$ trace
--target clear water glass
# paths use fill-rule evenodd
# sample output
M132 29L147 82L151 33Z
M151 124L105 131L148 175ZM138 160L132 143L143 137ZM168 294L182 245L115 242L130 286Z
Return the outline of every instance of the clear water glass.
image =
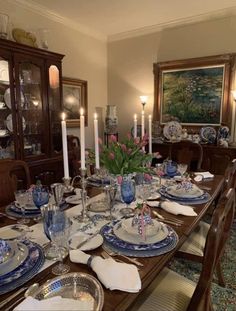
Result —
M61 275L66 273L69 272L70 268L67 264L63 264L63 259L66 254L67 254L68 246L68 242L70 234L71 228L71 221L66 217L65 216L64 212L60 211L57 215L56 219L54 218L53 224L49 227L49 231L51 239L56 246L58 256L59 264L53 267L51 272L55 275ZM57 216L60 214L60 217Z
M22 214L22 218L17 221L20 224L28 224L30 221L30 219L27 219L25 216L25 208L27 204L28 204L30 199L30 195L28 191L26 190L17 190L14 192L15 198L15 200L18 204L21 210Z
M188 165L183 163L179 163L177 166L177 169L180 174L181 174L181 179L186 171L187 171Z

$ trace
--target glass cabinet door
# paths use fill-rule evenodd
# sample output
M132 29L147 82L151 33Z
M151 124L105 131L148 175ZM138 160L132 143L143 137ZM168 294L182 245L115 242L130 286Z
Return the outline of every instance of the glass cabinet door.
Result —
M45 113L44 100L43 95L44 83L42 78L43 74L43 62L38 61L19 61L18 66L18 77L17 98L18 112L19 110L18 118L19 132L23 141L22 148L23 158L38 156L43 157L47 154L47 134L48 130L47 113Z
M0 159L11 158L15 158L14 130L15 130L15 118L14 101L12 97L12 92L10 86L10 62L7 58L0 56Z

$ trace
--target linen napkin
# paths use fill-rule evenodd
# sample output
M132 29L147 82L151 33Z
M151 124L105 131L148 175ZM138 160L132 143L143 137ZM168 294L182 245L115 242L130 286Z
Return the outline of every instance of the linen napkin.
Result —
M192 216L197 216L197 214L193 209L191 206L183 205L176 202L170 201L165 201L160 203L159 201L148 201L148 205L152 207L160 207L165 210L165 211L175 215L179 215Z
M116 262L113 258L104 259L99 256L96 256L92 258L90 266L97 275L98 279L102 282L105 287L111 290L119 290L134 293L138 292L141 288L141 280L136 266L132 264L120 263ZM71 262L87 264L91 256L79 250L71 250L69 254Z
M196 176L194 179L198 176L200 176L204 179L212 178L215 176L208 171L204 171L206 172L196 172L194 173Z
M94 302L91 298L91 300L84 300L84 301L76 299L62 298L61 296L57 296L43 300L38 300L30 296L29 296L22 302L17 306L15 307L13 311L33 311L31 310L38 311L50 311L54 310L57 311L61 310L66 311L75 311L73 310L87 311L94 310Z

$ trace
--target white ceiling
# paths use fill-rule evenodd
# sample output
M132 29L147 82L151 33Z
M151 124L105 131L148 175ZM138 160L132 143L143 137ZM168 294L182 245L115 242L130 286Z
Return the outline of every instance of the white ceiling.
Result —
M32 9L51 18L74 27L81 31L84 31L99 35L109 39L114 39L120 36L131 36L138 32L143 31L150 32L154 29L183 24L213 18L220 16L228 16L236 13L236 0L14 0L17 2L27 6Z

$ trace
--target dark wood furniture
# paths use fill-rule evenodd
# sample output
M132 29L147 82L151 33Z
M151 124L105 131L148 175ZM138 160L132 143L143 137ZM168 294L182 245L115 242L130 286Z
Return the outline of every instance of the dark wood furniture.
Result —
M170 151L170 158L178 163L183 163L188 164L188 171L197 171L201 169L202 162L203 156L203 151L202 147L199 143L195 143L190 141L182 141L174 143L173 144Z
M198 215L197 217L177 216L176 217L184 221L184 225L174 228L179 236L179 241L176 248L168 253L159 256L147 258L138 258L144 265L139 271L142 282L142 291L151 283L174 255L194 229L207 211L212 202L221 190L224 180L223 176L216 176L211 180L207 181L203 181L202 185L210 188L212 190L209 191L212 196L211 200L205 204L195 206L195 210ZM141 292L137 293L130 293L118 291L111 291L104 288L105 299L103 311L124 311L128 309L139 295ZM40 280L40 284L53 276L50 272L52 267L50 267L33 278L25 285L29 285ZM97 276L85 265L72 263L67 259L68 264L71 266L71 271L84 272ZM5 217L0 217L0 226L4 226L15 222ZM102 248L100 248L91 252L92 255L101 254ZM162 210L158 211L164 216L168 217L168 213ZM11 293L1 296L2 300L9 296ZM3 207L1 211L4 211ZM92 191L89 195L93 193Z
M30 174L28 166L26 162L19 160L15 160L5 159L0 161L0 177L1 175L0 182L0 206L3 206L12 202L15 200L14 193L15 190L19 188L24 189L28 189L30 186Z
M224 175L226 169L230 163L235 157L236 159L236 148L234 147L230 147L226 148L214 145L202 144L203 154L203 159L201 167L204 170L209 171L214 174ZM169 142L166 142L162 143L154 143L152 144L153 152L160 152L160 153L164 159L171 156L171 150L173 146L173 143Z
M63 55L56 53L28 46L7 40L0 39L0 146L0 158L9 158L23 160L27 162L30 168L32 182L35 182L37 176L49 170L53 172L55 181L59 181L63 176L61 126L60 122L62 105L61 104L62 93L61 72L61 64Z

